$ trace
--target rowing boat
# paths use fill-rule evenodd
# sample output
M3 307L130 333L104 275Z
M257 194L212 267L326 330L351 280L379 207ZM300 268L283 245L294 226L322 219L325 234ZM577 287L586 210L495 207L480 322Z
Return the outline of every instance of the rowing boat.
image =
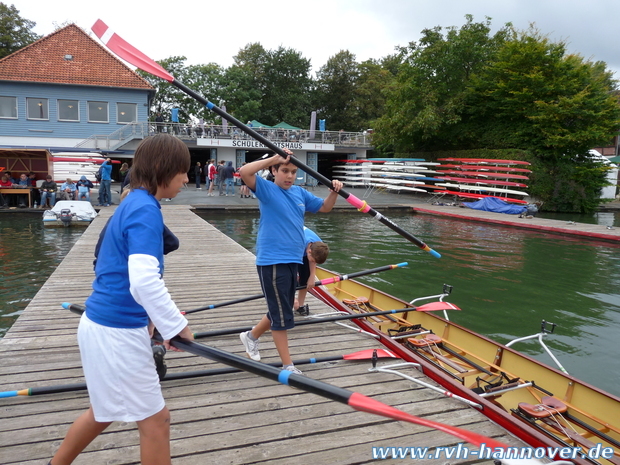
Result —
M530 163L525 161L513 160L491 159L467 158L439 158L438 161L443 162L458 162L464 164L471 164L500 165L530 165Z
M377 336L385 346L407 361L419 364L419 369L451 393L473 402L482 413L533 447L556 448L569 447L576 454L570 460L579 464L620 464L620 399L565 373L560 364L558 369L546 365L505 345L501 344L449 321L446 309L459 310L456 306L443 300L449 292L433 297L434 302L413 306L419 299L408 303L353 280L349 280L314 288L313 294L339 312L359 313L412 308L403 313L354 320L361 329ZM322 280L336 275L324 269L317 269L317 278ZM542 332L537 336L545 348L541 335L551 332L543 323ZM595 459L587 456L595 456L603 450L607 451L608 457ZM441 310L445 312L443 318L432 313Z

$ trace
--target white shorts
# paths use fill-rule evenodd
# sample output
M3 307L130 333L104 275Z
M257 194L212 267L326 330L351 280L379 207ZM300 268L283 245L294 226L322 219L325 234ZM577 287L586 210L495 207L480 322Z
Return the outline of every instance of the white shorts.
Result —
M84 313L81 318L78 330L78 339L82 363L91 404L96 422L124 421L128 422L141 421L161 411L165 405L154 361L147 327L132 329L102 326L88 319Z

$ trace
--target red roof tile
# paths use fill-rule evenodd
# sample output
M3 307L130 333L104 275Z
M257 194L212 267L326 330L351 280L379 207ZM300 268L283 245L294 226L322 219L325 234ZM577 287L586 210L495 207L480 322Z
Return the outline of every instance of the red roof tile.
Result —
M151 85L112 54L75 24L70 24L0 60L0 80L30 82L83 85L148 89L154 89ZM69 55L73 59L65 59Z

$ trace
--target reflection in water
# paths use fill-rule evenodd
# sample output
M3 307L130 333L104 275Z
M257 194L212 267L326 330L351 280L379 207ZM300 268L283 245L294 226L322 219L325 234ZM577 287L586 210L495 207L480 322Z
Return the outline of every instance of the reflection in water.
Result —
M429 216L402 214L390 215L390 219L441 253L443 258L437 259L419 249L377 221L366 215L331 213L327 215L307 215L306 225L317 232L330 247L331 253L324 267L342 273L349 273L380 266L408 261L409 267L360 278L363 282L404 300L440 293L444 283L454 285L454 291L448 299L464 311L451 313L451 319L468 328L504 343L510 340L539 332L542 319L558 324L556 332L544 339L570 373L610 392L620 395L620 351L614 341L620 332L620 246L615 244L492 225ZM254 250L257 223L256 216L208 213L200 215L248 249ZM519 343L514 347L551 365L551 360L535 341Z
M40 215L18 214L11 214L3 213L0 217L0 337L2 337L32 299L37 292L78 239L83 232L85 228L44 228Z

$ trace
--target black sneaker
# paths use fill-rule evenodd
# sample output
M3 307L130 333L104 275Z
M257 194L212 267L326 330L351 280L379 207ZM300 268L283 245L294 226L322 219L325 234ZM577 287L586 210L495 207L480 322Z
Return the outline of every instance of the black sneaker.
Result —
M309 314L310 313L308 304L306 304L304 305L299 307L294 311L298 314L302 316L308 316Z
M157 373L160 381L164 379L167 371L167 367L165 361L166 348L162 345L152 345L153 356L155 363Z

